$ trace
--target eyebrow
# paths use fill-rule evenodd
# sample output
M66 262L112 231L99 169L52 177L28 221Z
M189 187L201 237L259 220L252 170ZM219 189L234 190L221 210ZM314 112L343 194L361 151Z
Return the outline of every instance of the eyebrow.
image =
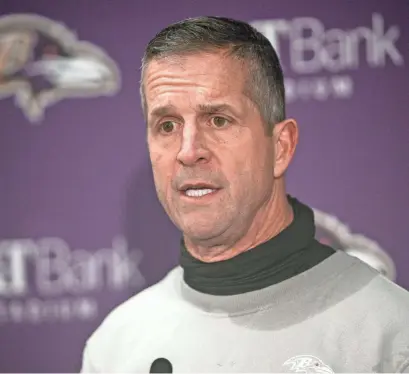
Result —
M173 112L174 113L176 109L173 105L165 105L153 109L149 114L149 116L153 118L158 117L165 116Z
M204 114L208 114L219 113L227 111L231 112L232 114L237 115L236 111L229 105L224 103L220 103L222 104L202 104L198 105L198 111Z
M231 112L234 115L238 115L236 111L229 105L224 103L218 104L200 104L196 107L196 111L202 114L208 114L221 113L227 111ZM172 105L164 105L153 109L150 113L149 117L154 118L165 116L170 114L174 114L176 111L176 107Z

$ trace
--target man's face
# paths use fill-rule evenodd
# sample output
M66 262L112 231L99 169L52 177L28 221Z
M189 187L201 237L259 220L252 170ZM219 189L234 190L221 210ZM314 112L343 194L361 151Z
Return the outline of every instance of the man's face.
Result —
M147 108L146 113L148 125L148 144L158 198L169 216L186 237L193 241L217 241L238 236L242 236L249 228L258 210L272 195L274 176L274 137L265 135L265 125L258 109L245 93L246 72L242 63L218 53L210 54L202 53L181 58L153 60L147 68L144 81Z

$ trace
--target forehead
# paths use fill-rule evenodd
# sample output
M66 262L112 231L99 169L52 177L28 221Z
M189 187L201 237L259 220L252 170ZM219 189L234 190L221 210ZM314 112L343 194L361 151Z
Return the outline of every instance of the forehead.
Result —
M178 99L185 100L187 96L190 101L194 101L233 100L243 96L246 73L243 62L221 53L200 53L174 57L162 58L158 60L154 60L149 63L145 71L143 85L148 107L161 103L162 105Z

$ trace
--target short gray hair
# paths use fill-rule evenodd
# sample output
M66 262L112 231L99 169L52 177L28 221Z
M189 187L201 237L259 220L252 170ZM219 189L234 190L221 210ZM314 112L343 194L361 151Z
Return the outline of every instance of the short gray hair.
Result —
M267 38L250 25L242 21L221 17L205 16L203 17L191 18L172 24L159 32L147 45L142 61L142 70L140 91L143 109L146 113L146 102L143 79L147 65L153 60L171 56L183 55L204 52L211 52L217 50L226 50L233 57L247 64L249 75L246 86L246 93L258 108L266 124L266 131L270 135L275 124L281 122L285 119L285 91L283 73L276 51Z

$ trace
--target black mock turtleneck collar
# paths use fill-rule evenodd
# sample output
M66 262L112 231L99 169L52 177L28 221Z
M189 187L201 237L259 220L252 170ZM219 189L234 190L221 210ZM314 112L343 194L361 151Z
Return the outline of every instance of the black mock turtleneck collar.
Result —
M334 253L334 250L321 244L314 239L315 233L314 215L311 209L294 198L287 196L294 212L294 218L291 224L278 235L254 248L228 260L212 263L205 263L193 257L187 250L182 239L180 264L184 271L184 281L192 288L200 292L215 295L233 295L257 290L278 283L307 270L316 265Z

